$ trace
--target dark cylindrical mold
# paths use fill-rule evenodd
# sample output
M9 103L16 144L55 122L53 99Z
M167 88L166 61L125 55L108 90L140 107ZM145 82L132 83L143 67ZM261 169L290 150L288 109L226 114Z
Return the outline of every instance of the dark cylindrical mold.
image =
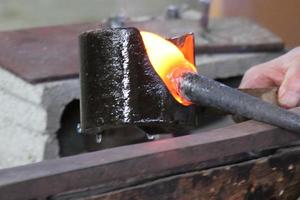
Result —
M200 105L214 107L219 109L230 113L239 115L247 118L252 119L259 121L268 123L291 131L300 133L300 115L291 112L247 94L234 89L201 75L186 73L180 82L180 90L184 96L189 99L193 102Z
M116 29L110 29L94 30L83 33L80 37L81 63L80 79L81 83L81 125L83 133L96 133L108 129L131 125L135 125L147 129L155 130L156 134L178 130L195 128L196 123L195 110L194 106L187 107L180 104L173 98L160 78L154 70L147 56L143 41L138 30L134 28L118 28Z

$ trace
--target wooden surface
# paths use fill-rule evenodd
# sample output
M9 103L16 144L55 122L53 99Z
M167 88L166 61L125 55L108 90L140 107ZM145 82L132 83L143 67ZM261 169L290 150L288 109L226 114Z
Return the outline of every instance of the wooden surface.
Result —
M160 178L214 167L239 161L251 158L256 156L255 152L280 146L289 144L300 139L300 135L295 133L288 132L272 126L253 121L248 121L243 123L224 128L196 134L152 142L121 147L54 160L47 161L30 165L8 169L0 170L0 199L45 199L54 195L74 190L89 191L94 188L97 188L97 192L103 193L122 188L129 187ZM300 107L293 111L300 113Z
M163 200L212 200L214 199L227 200L296 200L300 195L300 147L296 147L279 150L267 156L252 160L239 163L201 171L195 171L154 180L131 187L125 188L100 195L82 196L80 199L91 200L133 200L137 199L150 200L156 199ZM65 200L67 196L61 196L53 199L58 200ZM79 199L80 194L73 194L73 199ZM68 197L72 197L69 193Z
M0 32L0 66L31 83L37 83L63 79L77 77L79 72L78 36L82 31L101 27L100 23L69 25L29 29L14 31ZM167 37L177 36L189 32L194 32L196 37L196 51L201 54L207 52L260 52L277 51L282 49L283 45L280 39L265 29L249 21L240 19L223 19L212 21L210 32L203 34L198 25L198 21L192 20L175 20L167 21L160 19L143 22L131 22L126 25L130 26L134 26L144 30L155 32Z
M244 1L236 0L214 0L213 5L211 10L214 17L232 17L241 16L245 17L250 18L261 24L269 29L278 35L283 39L285 44L289 47L296 47L300 45L300 21L298 20L300 16L298 9L300 6L300 1L296 0L290 0L286 1L278 0L242 0Z

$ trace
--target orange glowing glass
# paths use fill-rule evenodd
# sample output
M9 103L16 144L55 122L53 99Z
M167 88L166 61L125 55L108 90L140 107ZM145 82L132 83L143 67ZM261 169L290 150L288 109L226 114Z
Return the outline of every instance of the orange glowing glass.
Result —
M193 38L187 38L187 45L183 44L178 47L173 43L153 33L147 32L142 31L141 34L149 59L152 65L157 73L163 81L170 92L175 99L180 103L186 106L191 105L191 102L180 94L178 86L178 80L183 74L188 73L197 73L197 71L194 62L194 55Z

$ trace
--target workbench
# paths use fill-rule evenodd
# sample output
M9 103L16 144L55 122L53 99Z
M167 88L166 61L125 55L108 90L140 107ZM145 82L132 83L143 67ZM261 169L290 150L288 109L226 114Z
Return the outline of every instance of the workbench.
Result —
M300 194L299 188L300 184L300 146L296 143L300 138L299 134L286 131L269 125L254 121L249 121L215 130L174 138L120 147L58 159L9 169L0 170L0 199L46 199L57 200L74 199L97 200L156 199L182 199L186 200L203 199L256 199L296 199ZM295 108L294 112L300 113L300 108Z
M104 26L102 22L34 28L0 32L0 99L1 103L0 108L2 115L0 115L0 131L2 144L0 148L0 168L22 165L60 157L60 152L64 146L57 133L66 131L64 125L69 126L67 135L74 135L76 131L76 125L79 121L79 108L78 101L80 94L80 89L78 77L79 61L78 35L83 31ZM158 32L165 36L189 32L196 32L196 54L197 66L200 73L212 78L224 79L243 75L246 70L252 66L269 60L282 54L283 43L277 36L264 28L246 19L235 18L225 19L212 19L210 28L212 32L204 36L199 33L200 29L197 17L177 20L168 20L162 19L131 22L130 26L137 26L146 30ZM78 116L65 120L64 117L69 108ZM123 138L122 143L131 143L133 139ZM68 121L68 124L61 124L61 121ZM222 52L222 54L211 54L215 52ZM74 141L69 138L65 141Z

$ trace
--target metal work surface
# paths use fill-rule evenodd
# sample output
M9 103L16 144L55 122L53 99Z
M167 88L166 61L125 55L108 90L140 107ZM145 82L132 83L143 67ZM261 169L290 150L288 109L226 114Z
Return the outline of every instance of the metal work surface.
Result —
M196 47L196 53L206 53L243 52L252 52L275 51L283 50L283 43L280 38L275 35L266 29L249 20L241 18L226 18L224 19L212 19L208 29L208 31L203 31L199 25L199 21L195 20L189 20L185 19L179 20L171 20L167 21L163 19L153 20L142 22L133 23L132 25L135 25L143 30L152 31L157 33L166 37L171 37L175 35L182 35L188 32L194 33L196 37L195 45Z
M75 25L51 27L28 29L16 31L0 32L0 66L10 71L29 82L34 83L73 77L77 77L79 70L78 36L80 32L96 26L97 25L85 24L80 25Z
M216 130L175 138L140 144L110 149L97 152L84 154L77 156L43 162L35 164L0 171L0 199L44 199L57 194L74 190L83 190L88 191L93 188L97 188L97 192L105 193L120 188L136 185L143 182L177 174L209 168L238 161L235 156L246 152L262 150L289 144L300 139L300 135L295 133L288 132L272 126L253 121L249 121L243 123ZM300 113L300 109L298 108L293 111Z
M135 199L144 200L151 200L155 199L160 200L206 200L211 199L232 200L296 200L300 195L299 186L300 188L300 146L283 148L261 153L258 158L248 160L236 163L198 171L194 171L170 176L148 181L134 186L118 189L105 193L97 194L97 189L94 189L93 192L89 191L74 192L56 195L50 200L80 200L131 200Z
M86 24L59 26L51 27L28 29L16 31L0 32L0 66L10 71L31 83L36 83L74 77L78 77L79 67L79 60L78 37L81 32L94 28L100 27L100 23L94 23L90 24ZM196 53L215 52L270 51L276 51L282 49L283 45L281 40L268 31L253 23L246 20L236 19L224 19L220 20L212 21L210 32L201 36L198 21L188 20L172 20L168 21L160 20L153 20L142 22L129 22L126 26L133 26L141 29L155 32L167 37L178 35L188 32L195 32L196 40Z

